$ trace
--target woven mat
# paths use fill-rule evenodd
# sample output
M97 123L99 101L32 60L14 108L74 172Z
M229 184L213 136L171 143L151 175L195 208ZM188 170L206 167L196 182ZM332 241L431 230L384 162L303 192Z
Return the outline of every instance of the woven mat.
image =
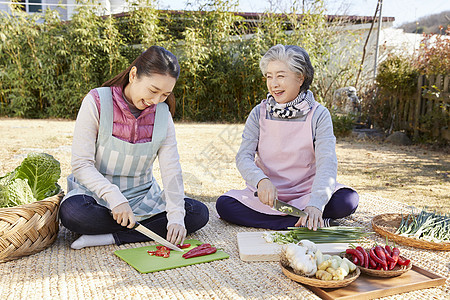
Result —
M206 203L210 209L210 221L207 226L189 237L213 244L221 248L230 255L229 259L147 274L141 274L113 254L114 250L151 245L154 242L129 244L119 246L113 245L74 250L70 249L70 244L77 236L62 227L60 231L57 241L49 248L37 254L13 261L0 264L0 299L319 299L316 295L302 285L292 281L283 275L277 262L244 262L239 259L236 234L243 231L263 231L258 229L241 227L224 222L218 218L214 208L214 203ZM450 299L450 252L439 252L419 249L402 246L402 252L405 256L414 258L414 262L419 266L447 278L446 284L438 288L431 288L387 297L383 299ZM362 195L360 205L356 214L342 221L343 225L364 226L370 231L370 219L377 214L392 212L410 212L404 204L370 195ZM385 242L382 238L374 234L367 242Z

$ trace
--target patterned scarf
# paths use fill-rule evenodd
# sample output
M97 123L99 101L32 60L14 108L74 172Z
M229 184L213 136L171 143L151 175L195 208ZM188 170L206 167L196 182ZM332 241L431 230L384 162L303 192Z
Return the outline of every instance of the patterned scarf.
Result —
M274 116L280 118L296 118L304 116L310 111L314 104L314 97L312 92L310 90L302 92L293 100L287 103L283 104L277 103L272 95L268 92L267 99L267 104L266 108L269 113Z

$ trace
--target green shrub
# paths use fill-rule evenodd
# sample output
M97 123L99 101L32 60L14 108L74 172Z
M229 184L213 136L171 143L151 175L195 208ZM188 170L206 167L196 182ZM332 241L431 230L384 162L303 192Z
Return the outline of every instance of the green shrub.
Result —
M332 113L333 131L336 138L337 138L349 136L352 131L354 122L354 120L352 116L340 116L333 114Z
M61 22L57 11L47 10L44 16L38 14L28 15L17 9L11 15L0 13L0 115L39 118L55 117L75 119L82 99L90 89L97 87L123 69L145 49L154 43L163 46L178 56L181 67L181 74L174 91L177 102L176 119L197 121L242 122L254 106L266 97L267 89L259 67L259 59L274 44L295 44L303 47L309 52L315 71L315 79L311 88L320 102L328 102L334 89L343 85L354 77L351 59L347 61L336 60L353 47L351 43L341 43L334 29L338 24L329 24L325 16L323 1L310 2L301 19L298 14L300 4L295 2L285 14L266 13L252 23L247 23L229 11L236 11L236 2L229 0L208 0L196 11L188 11L180 16L158 11L154 0L130 1L131 9L129 14L118 19L98 16L96 7L86 6L78 7L70 22Z
M412 59L408 57L391 55L380 64L376 78L377 90L376 97L372 99L371 112L371 118L376 125L384 131L411 130L411 128L402 127L402 118L404 110L409 110L414 94L417 90L418 70L412 65Z

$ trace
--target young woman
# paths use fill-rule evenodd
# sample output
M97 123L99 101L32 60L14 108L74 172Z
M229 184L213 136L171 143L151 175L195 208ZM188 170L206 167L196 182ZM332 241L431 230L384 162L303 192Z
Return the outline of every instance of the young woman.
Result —
M222 219L240 225L280 230L292 226L306 226L311 229L330 225L330 221L350 215L356 210L359 200L358 194L352 189L336 183L337 169L337 159L335 149L335 140L330 113L326 108L315 101L312 93L309 89L314 73L309 56L303 48L296 46L275 45L260 60L260 69L267 80L268 96L252 110L246 122L242 138L242 142L236 158L237 167L247 184L247 188L243 190L232 190L218 198L216 205L217 211ZM308 217L299 218L286 215L272 209L275 197L308 213Z
M175 99L172 92L180 72L178 61L172 53L161 47L153 46L144 52L125 70L99 88L90 91L84 99L78 114L75 126L72 149L72 173L68 178L68 192L61 203L60 216L62 224L71 231L82 234L70 247L77 249L92 246L148 241L147 237L132 229L136 221L175 244L182 243L186 235L203 227L209 219L208 208L200 202L185 197L174 126L172 118L175 108ZM152 173L153 161L158 157L164 191L161 190Z

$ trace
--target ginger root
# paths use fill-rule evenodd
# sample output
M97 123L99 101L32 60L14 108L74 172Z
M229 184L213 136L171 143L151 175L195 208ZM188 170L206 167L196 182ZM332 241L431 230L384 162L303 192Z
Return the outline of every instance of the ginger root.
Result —
M315 275L317 279L321 279L322 280L328 281L332 280L333 276L328 272L324 270L318 270Z

